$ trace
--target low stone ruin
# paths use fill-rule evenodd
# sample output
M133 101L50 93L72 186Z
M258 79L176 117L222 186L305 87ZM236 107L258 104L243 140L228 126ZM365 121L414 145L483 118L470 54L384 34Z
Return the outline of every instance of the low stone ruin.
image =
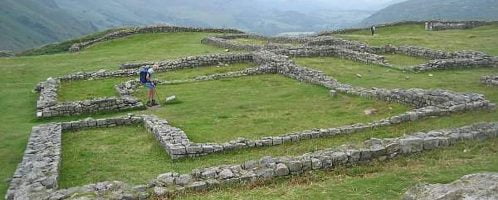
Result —
M23 160L18 167L7 191L6 199L67 199L76 194L80 197L87 195L91 197L106 197L135 199L156 196L166 196L176 192L189 191L200 191L223 185L238 183L244 184L284 176L301 174L313 170L331 169L341 166L347 167L358 164L366 163L376 160L383 161L400 156L436 149L448 147L467 140L484 140L498 137L498 123L481 123L454 129L447 129L416 133L396 138L374 139L366 140L362 146L349 145L307 153L297 157L264 157L258 160L252 160L236 165L223 165L193 170L190 174L181 174L171 172L162 174L145 185L134 186L120 182L106 182L59 190L57 184L61 150L61 135L63 131L94 127L112 127L118 125L134 124L144 122L147 118L128 116L128 117L55 123L40 125L33 128ZM180 137L170 137L170 140L181 142L186 138ZM168 137L166 134L160 137Z
M459 199L483 199L481 200L490 199L488 200L498 199L498 173L485 172L483 173L479 173L466 175L451 183L447 184L421 184L411 188L404 194L403 200L436 200Z
M109 33L99 38L92 40L73 44L69 49L70 52L77 52L83 49L96 43L115 39L129 36L134 34L147 33L173 32L199 32L222 33L244 33L240 31L233 29L227 29L205 28L182 27L161 25L157 25L155 26L151 26L130 28Z
M481 77L481 82L484 84L492 86L498 86L498 75L487 75L489 76L485 76Z
M438 31L456 29L470 29L488 24L487 22L479 21L427 21L429 22L425 22L425 30L430 31Z

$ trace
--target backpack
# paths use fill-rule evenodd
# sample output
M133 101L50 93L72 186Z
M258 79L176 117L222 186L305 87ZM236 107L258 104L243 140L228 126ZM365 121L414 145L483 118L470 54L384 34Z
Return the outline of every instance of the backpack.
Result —
M149 75L148 71L149 67L145 67L141 69L139 73L140 77L140 82L144 84L148 82L147 77L148 73Z

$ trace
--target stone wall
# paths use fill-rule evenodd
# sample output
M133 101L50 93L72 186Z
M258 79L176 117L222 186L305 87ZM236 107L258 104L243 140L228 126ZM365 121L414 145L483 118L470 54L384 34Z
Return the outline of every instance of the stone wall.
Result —
M129 69L138 68L147 65L151 65L158 64L159 66L158 72L188 68L193 68L203 66L217 65L221 63L227 63L250 62L252 59L252 53L234 53L232 54L215 54L211 55L191 56L173 60L162 61L156 62L152 61L135 63L127 63L120 65L120 69Z
M432 60L427 63L414 66L406 68L418 72L423 71L439 70L454 69L472 68L489 67L498 67L498 59L490 57L482 57L480 58L464 58L444 59Z
M370 64L376 64L388 67L392 67L387 63L386 64L385 57L366 52L361 52L348 49L337 46L320 46L312 47L306 46L304 47L290 48L284 49L280 49L272 50L272 52L289 56L296 57L318 57L316 56L326 57L330 56L337 57L365 63Z
M425 22L425 30L430 31L437 31L455 29L470 29L488 24L488 22L478 21L427 21L429 22Z
M226 29L204 28L178 27L174 26L168 26L158 25L160 26L155 26L139 27L121 30L104 35L103 37L88 41L73 44L69 49L70 52L77 52L93 44L101 42L115 39L129 36L134 34L147 33L173 32L199 32L222 33L244 33L240 31L233 29Z
M481 82L484 84L492 86L498 86L498 75L487 75L489 76L485 76L481 77Z
M271 157L267 156L257 160L249 160L239 164L214 166L206 168L196 169L186 174L171 172L161 174L147 184L134 186L120 182L104 182L66 189L57 190L57 182L52 180L58 180L58 162L60 162L60 141L62 126L58 124L43 125L34 128L23 161L19 166L7 192L6 199L71 199L76 193L79 197L129 199L149 198L153 196L167 196L178 192L201 191L225 185L250 183L280 177L303 174L308 171L330 169L341 167L348 167L375 161L383 162L396 157L437 149L443 148L457 144L463 141L492 139L498 137L498 122L492 123L480 123L453 129L446 129L415 133L396 138L372 139L367 140L361 145L344 145L339 147L311 152L296 157ZM178 138L180 142L184 139Z
M43 118L59 116L68 116L79 115L87 113L92 113L104 111L113 111L117 110L119 111L144 108L144 105L135 98L130 95L118 97L107 97L88 100L69 102L58 102L57 97L57 90L60 83L60 79L49 78L47 81L41 82L36 89L40 94L37 103L37 107L36 118Z
M60 124L46 124L33 127L23 158L14 174L7 192L6 197L7 200L20 199L42 199L58 188L59 169L61 158L61 133L62 129Z

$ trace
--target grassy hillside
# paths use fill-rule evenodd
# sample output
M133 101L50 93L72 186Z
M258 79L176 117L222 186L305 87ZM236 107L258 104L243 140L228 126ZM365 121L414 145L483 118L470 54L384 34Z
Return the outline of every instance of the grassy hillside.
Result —
M403 21L413 21L436 20L449 20L453 21L458 20L470 20L493 21L498 21L498 2L494 0L436 0L438 1L430 0L408 0L387 7L377 12L371 16L363 20L360 25L365 26Z
M54 0L39 1L27 0L3 0L0 9L0 50L15 50L17 51L63 40L88 33L96 31L98 28L92 25L66 11L61 9Z
M182 26L209 27L227 27L266 34L276 34L284 32L302 32L317 31L325 29L348 27L367 17L377 10L389 4L390 0L371 1L367 0L347 2L335 0L275 0L268 4L266 0L243 1L221 0L149 0L145 3L141 0L108 0L104 1L84 0L48 0L44 1L28 0L3 0L0 9L0 50L11 50L20 51L46 44L57 42L113 27L118 27L134 25L167 24Z
M283 131L289 128L307 128L321 123L325 126L351 122L347 117L368 121L355 115L363 106L384 108L388 112L397 112L404 108L379 102L346 96L330 101L325 101L327 91L320 87L303 84L286 78L267 76L258 76L248 78L177 85L161 88L161 94L178 93L182 103L152 111L138 111L172 117L179 125L184 124L198 140L209 139L209 134L215 134L218 140L232 139L234 131L247 124L262 124L255 133L271 134L275 127ZM371 137L396 137L411 132L461 126L477 122L498 120L498 111L476 111L429 119L347 135L266 148L251 149L211 155L199 158L171 161L152 135L143 131L143 127L133 126L114 129L97 129L66 133L63 137L63 156L60 185L67 187L105 180L123 180L139 184L162 172L169 171L186 172L196 168L224 164L237 163L267 155L298 155L314 150L338 146L347 143L358 143ZM0 108L3 112L0 118L0 181L10 177L20 161L32 126L37 124L55 121L71 120L88 116L58 118L47 120L38 120L34 118L37 95L31 91L37 83L49 77L80 71L91 71L101 69L116 69L120 63L136 61L157 60L209 53L220 53L224 50L203 45L199 42L207 33L165 33L136 35L95 45L81 52L73 54L65 53L50 55L9 58L0 58L1 89ZM330 198L347 199L396 199L409 187L420 182L447 183L465 174L483 171L498 171L498 139L484 142L470 142L450 148L394 160L387 163L378 163L331 171L310 173L305 176L277 180L263 184L218 189L217 191L185 196L191 199L269 198L274 199ZM303 58L295 60L298 64L319 69L343 82L366 87L438 88L482 93L494 103L498 103L498 89L479 84L478 78L485 74L498 74L497 68L432 72L432 78L426 73L414 74L391 70L375 65L368 65L335 58ZM404 25L379 30L379 36L367 37L365 32L360 31L340 36L362 40L370 44L412 44L446 50L468 49L485 51L498 56L497 25L462 31L423 32L420 25ZM66 98L86 98L85 94L106 95L114 92L108 87L114 83L114 79L109 81L75 82L62 87L78 88L80 92L66 91ZM166 79L188 78L197 73L192 70L162 76ZM400 65L421 62L416 59L393 57ZM235 93L228 93L226 103L222 106L224 96L216 92L231 88ZM285 125L285 120L289 122L289 126L272 126L268 119L275 119ZM7 188L7 183L3 180L0 184L0 196L4 195ZM324 105L311 110L302 111L302 105ZM224 126L219 130L208 130L213 122ZM95 118L125 114L119 113L91 115ZM215 73L219 68L205 68L203 74ZM227 70L238 70L248 66L234 65ZM306 112L321 114L318 118L307 117ZM239 123L223 123L236 119L246 120ZM188 113L198 113L197 119L188 117ZM363 74L363 79L356 78L357 73ZM302 124L290 123L297 119ZM198 98L206 102L192 101ZM315 102L308 97L317 97ZM392 106L394 111L389 111L388 106ZM336 110L341 115L333 115Z

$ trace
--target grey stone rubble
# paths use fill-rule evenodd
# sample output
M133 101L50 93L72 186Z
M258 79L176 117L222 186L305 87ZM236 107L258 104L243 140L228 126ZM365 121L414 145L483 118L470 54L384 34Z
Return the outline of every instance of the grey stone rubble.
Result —
M381 47L370 46L364 43L342 39L331 36L299 37L286 40L282 39L276 41L281 42L293 42L301 45L270 44L265 45L245 44L240 44L230 41L237 38L255 38L268 40L269 42L273 39L269 37L259 37L250 35L241 34L235 35L214 36L203 39L202 43L230 49L255 51L262 50L269 50L278 54L282 54L292 56L303 56L307 57L314 56L334 56L367 63L371 63L389 67L394 66L386 62L384 57L376 54L400 54L425 58L432 59L430 62L423 64L404 68L413 71L421 71L462 68L487 67L498 67L498 57L490 56L482 52L474 51L468 51L448 52L426 48L413 46L403 46L397 47L393 45L388 45Z
M345 145L338 148L321 150L294 157L264 157L258 160L252 160L236 165L223 165L193 170L187 174L180 174L172 172L162 174L145 185L134 186L120 182L103 182L84 186L58 190L57 186L58 172L58 162L60 162L60 140L62 131L85 128L93 126L108 127L124 124L139 123L147 118L128 116L128 117L100 120L90 119L83 121L41 125L34 128L23 161L19 166L7 192L6 199L68 199L77 195L78 197L132 199L144 199L154 195L165 196L173 193L192 190L197 191L207 190L217 186L236 183L248 183L256 181L266 180L281 176L296 175L312 170L331 169L341 166L348 166L365 163L375 160L382 161L404 155L447 147L468 140L484 140L498 137L498 122L490 123L480 123L453 129L447 129L416 133L397 138L371 139L366 141L361 146ZM180 142L185 139L180 137L175 139Z
M430 31L437 31L455 29L471 29L476 27L483 26L488 24L488 22L478 21L427 21L429 22L425 22L425 30Z
M405 200L436 200L459 199L471 199L494 200L498 199L498 173L488 172L479 173L466 175L451 183L447 184L421 184L411 188L406 192L403 198Z
M39 83L36 89L40 94L37 103L37 109L36 118L42 118L58 116L69 116L78 115L86 113L93 113L103 111L109 111L139 109L145 108L143 104L135 98L130 95L124 95L120 97L107 97L88 100L69 102L57 102L57 90L60 83L60 79L49 78L46 81Z
M59 167L61 159L61 133L62 129L60 124L47 124L33 127L22 161L17 168L10 183L10 185L6 195L6 199L42 199L58 188Z
M135 27L117 31L109 33L99 38L92 40L73 44L69 49L70 52L76 52L80 51L85 48L94 44L97 43L110 40L129 36L134 34L145 33L171 32L201 32L224 33L244 33L240 31L233 29L227 29L205 28L179 27L173 26L159 25L155 25L157 26Z
M484 84L492 86L498 86L498 75L487 75L489 76L485 76L481 77L481 82Z
M409 67L408 68L414 71L421 72L419 71L440 70L451 69L468 68L491 67L498 67L498 58L488 57L487 58L483 57L484 58L467 58L449 59L445 59L433 60L428 63L423 64L415 66Z
M127 63L120 65L120 69L127 69L138 68L147 65L152 65L156 64L160 66L160 71L166 71L169 69L173 69L192 68L200 66L216 65L220 63L225 63L223 64L231 63L235 63L247 61L252 61L251 53L234 53L232 54L215 54L211 55L191 56L173 60L154 62L153 61L136 63Z
M211 45L222 48L236 50L240 50L255 51L263 49L269 49L288 48L294 46L292 45L286 44L282 44L269 42L263 45L257 44L240 44L232 41L232 39L234 39L237 37L232 37L215 36L211 37L208 37L201 40L201 43L204 44Z
M78 130L87 128L108 127L131 124L138 124L144 121L142 117L126 116L125 117L106 119L88 119L79 121L56 123L45 124L33 127L23 158L12 178L9 188L6 195L6 199L46 199L52 192L56 191L58 187L59 169L61 158L61 136L63 131Z

